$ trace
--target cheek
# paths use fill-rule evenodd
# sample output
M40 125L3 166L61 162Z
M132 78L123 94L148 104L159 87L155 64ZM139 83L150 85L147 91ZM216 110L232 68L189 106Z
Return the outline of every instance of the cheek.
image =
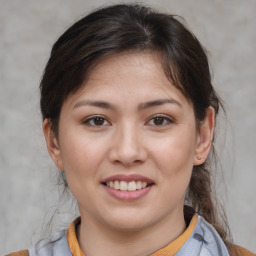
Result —
M154 143L154 145L152 153L153 154L156 161L165 165L170 168L176 166L176 167L189 166L193 167L193 162L195 151L195 146L194 139L190 139L186 138L183 136L178 137L174 137L174 138L170 136L169 138L166 138L161 141L158 141L158 143Z
M193 167L194 156L195 144L195 138L189 138L183 134L183 136L176 136L174 137L170 136L157 143L155 143L154 150L151 154L157 167L160 171L159 176L160 181L165 183L171 190L180 189L185 191L189 183Z
M95 145L91 145L81 140L77 140L73 137L71 141L67 136L67 141L66 145L62 147L62 155L64 170L69 188L74 196L77 200L79 204L85 200L89 205L92 203L90 195L95 190L93 190L98 183L98 176L97 170L99 163L99 150L95 151Z
M74 184L79 187L90 178L91 182L92 181L91 177L95 178L95 173L94 171L99 163L100 154L101 148L97 143L89 138L86 138L83 134L83 137L78 131L72 132L68 132L63 131L64 135L60 145L61 152L61 156L65 173L70 187L74 186Z
M103 173L106 169L102 168L104 163L110 142L108 138L104 137L97 136L87 135L82 131L74 130L76 131L72 132L67 131L64 138L61 149L62 157L63 161L64 169L69 187L75 197L79 202L83 202L83 198L86 197L86 201L91 201L90 195L95 189L99 184L99 182L102 177Z
M64 166L67 170L67 167L71 167L70 165L82 168L89 166L96 161L96 160L100 155L101 152L104 148L104 142L96 138L85 132L83 128L79 126L76 126L68 128L62 130L60 135L62 135L60 139L61 153Z

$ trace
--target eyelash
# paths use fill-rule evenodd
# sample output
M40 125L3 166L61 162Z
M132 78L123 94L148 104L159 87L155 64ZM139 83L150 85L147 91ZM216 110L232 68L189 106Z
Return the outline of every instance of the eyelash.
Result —
M105 117L100 115L95 115L97 116L91 116L83 121L83 125L84 124L91 127L99 127L106 126L106 124L104 124L106 122L107 122L107 125L110 125L110 124ZM101 119L102 123L103 121L103 124L98 125L90 123L91 121L94 122L98 119Z
M152 116L147 123L150 125L160 127L166 126L175 122L170 118L164 115L154 115L156 116ZM162 119L160 120L164 122L164 124L150 124L150 121L154 121L158 119L156 118Z
M91 116L84 120L83 123L84 124L91 127L98 127L107 126L111 125L109 121L103 116L99 115L94 115L96 116ZM172 119L164 115L154 115L156 116L152 116L146 123L146 125L156 126L157 127L161 127L166 126L174 122ZM157 119L161 119L157 121L161 121L165 124L150 124L151 121L156 121ZM95 120L99 119L100 123L99 125L95 124ZM94 123L90 123L93 122L94 122Z

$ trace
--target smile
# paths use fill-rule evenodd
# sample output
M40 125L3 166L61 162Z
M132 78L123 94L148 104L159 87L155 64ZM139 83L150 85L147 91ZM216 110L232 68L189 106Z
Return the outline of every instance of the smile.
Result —
M151 190L154 187L155 183L154 181L144 176L135 174L128 175L118 174L119 175L114 175L107 178L102 181L101 183L106 192L113 197L119 200L124 201L131 201L138 200L142 198L148 194Z
M147 187L148 183L145 181L129 181L131 182L123 181L116 180L114 181L110 181L106 182L106 186L107 186L116 190L127 191L134 191L143 189Z

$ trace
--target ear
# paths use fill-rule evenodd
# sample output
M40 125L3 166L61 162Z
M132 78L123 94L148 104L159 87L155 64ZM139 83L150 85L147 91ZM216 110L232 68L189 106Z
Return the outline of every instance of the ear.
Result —
M61 157L61 153L56 135L52 129L51 127L51 123L50 119L45 119L43 123L43 130L47 146L48 152L55 164L57 168L63 170L63 166Z
M206 118L205 119L200 125L198 134L197 141L196 149L194 159L194 165L199 165L203 164L206 160L211 148L212 144L214 131L215 125L215 110L211 107L210 106L207 110Z

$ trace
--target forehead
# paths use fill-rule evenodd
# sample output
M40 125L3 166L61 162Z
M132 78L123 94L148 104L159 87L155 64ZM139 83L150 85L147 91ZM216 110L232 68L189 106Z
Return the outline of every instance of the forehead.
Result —
M74 98L79 97L82 93L84 96L97 95L106 97L110 95L112 96L121 96L125 93L125 97L131 97L135 95L141 94L153 97L161 96L175 93L177 98L184 98L182 94L171 82L166 76L163 68L160 54L156 53L144 53L126 52L107 57L101 59L90 71L80 90L77 91Z
M146 53L134 54L120 54L103 59L91 72L87 79L79 90L75 94L69 95L63 103L61 109L60 120L64 117L71 116L75 113L79 113L83 114L89 110L98 112L103 109L101 103L112 107L104 108L104 111L109 111L123 117L133 116L137 118L142 113L149 113L143 111L174 111L183 117L194 122L195 118L193 106L185 97L178 88L174 86L166 76L161 64L161 60L159 56ZM176 104L163 104L163 102L174 103ZM161 109L156 106L164 106ZM143 106L153 106L149 108ZM84 106L79 108L76 106Z
M150 79L158 75L158 79L165 80L167 79L164 73L161 63L161 59L158 53L123 52L115 55L106 57L97 62L97 64L91 71L88 76L87 82L93 82L93 80L109 80L107 79L116 80L122 80L124 76L127 80Z

